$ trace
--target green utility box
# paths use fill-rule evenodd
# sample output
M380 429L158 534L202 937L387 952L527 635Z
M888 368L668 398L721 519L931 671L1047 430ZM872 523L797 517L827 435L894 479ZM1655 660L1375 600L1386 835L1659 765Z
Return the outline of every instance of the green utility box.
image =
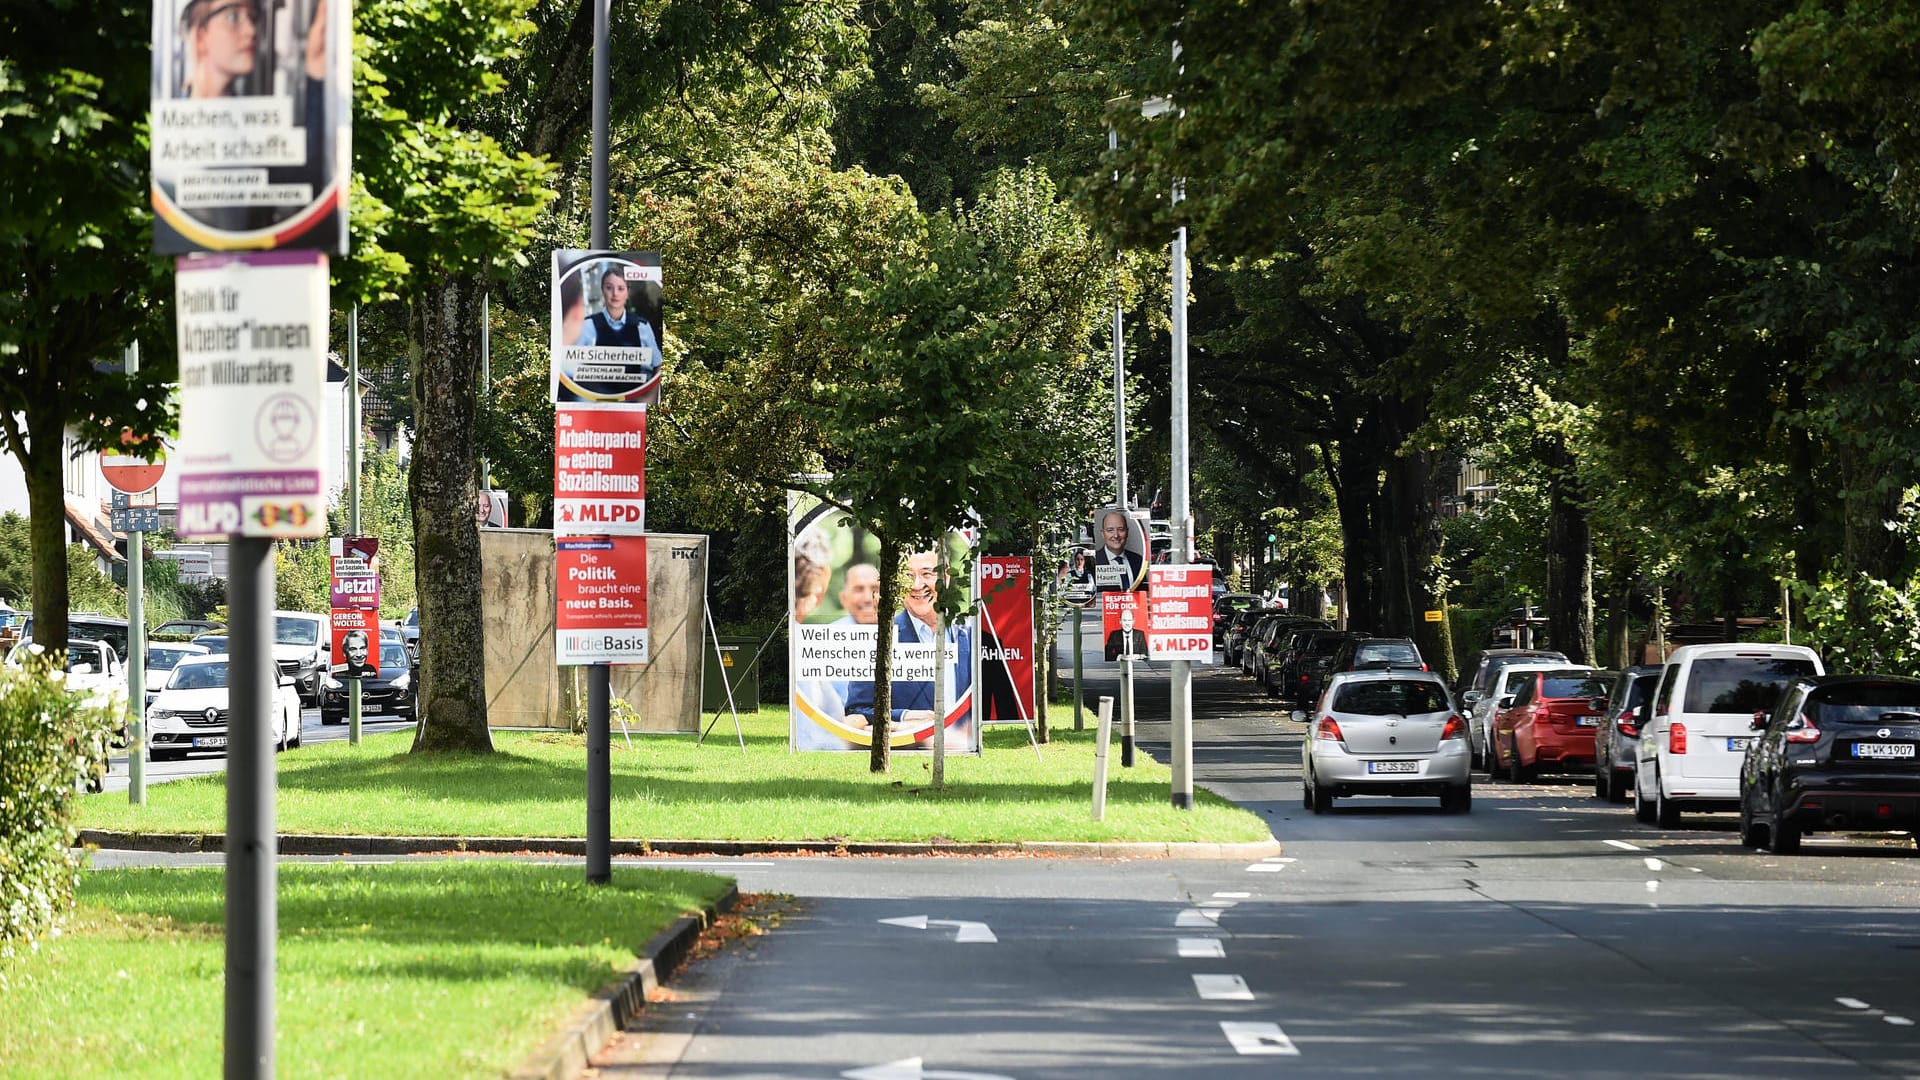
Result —
M756 656L759 640L749 637L719 637L717 650L707 649L704 661L703 708L709 715L728 706L728 686L732 688L733 704L741 713L757 711L760 706Z

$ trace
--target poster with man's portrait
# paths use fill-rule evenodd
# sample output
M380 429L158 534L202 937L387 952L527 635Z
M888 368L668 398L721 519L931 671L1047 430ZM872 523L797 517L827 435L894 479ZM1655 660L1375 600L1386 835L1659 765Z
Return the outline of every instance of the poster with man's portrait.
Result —
M1146 590L1149 544L1144 515L1116 505L1103 508L1095 513L1092 520L1094 552L1085 562L1085 571L1091 575L1093 585L1098 592L1141 591Z
M863 750L872 746L876 647L882 619L892 620L888 744L895 749L931 751L935 735L943 732L948 751L978 753L980 734L973 706L980 659L971 618L943 626L933 601L940 567L937 549L906 553L897 611L885 612L881 608L878 538L852 525L843 511L809 494L794 492L789 497L791 607L789 633L791 743L795 750ZM948 573L977 591L966 540L956 536L948 540ZM945 654L945 701L935 701L936 653Z
M152 44L150 200L155 211L153 247L160 254L295 248L346 254L350 159L350 0L155 0Z
M552 403L589 402L653 405L659 403L662 377L662 264L659 252L608 252L558 250L553 253L550 394Z

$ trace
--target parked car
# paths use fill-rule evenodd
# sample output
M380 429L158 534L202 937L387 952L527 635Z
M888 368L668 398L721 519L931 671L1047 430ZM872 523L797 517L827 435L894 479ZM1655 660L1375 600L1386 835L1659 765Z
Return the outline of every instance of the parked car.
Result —
M1595 759L1594 735L1604 715L1604 698L1617 672L1578 668L1565 668L1523 674L1513 696L1512 707L1500 710L1493 743L1496 757L1491 770L1497 775L1504 769L1507 780L1516 783L1528 782L1542 772L1586 771Z
M1408 638L1390 638L1363 636L1356 636L1345 640L1330 662L1329 671L1334 672L1390 668L1420 670L1427 670L1427 666L1413 641Z
M1249 633L1260 618L1266 614L1277 613L1278 609L1256 607L1234 612L1222 641L1222 664L1240 667L1243 672L1250 674L1247 663L1243 662Z
M1297 700L1303 704L1315 702L1325 691L1334 657L1348 640L1361 635L1351 630L1318 631L1306 643L1297 660L1295 681L1288 686L1295 690Z
M223 631L225 628L223 624L211 620L184 619L165 622L154 628L149 639L180 638L189 639L203 633Z
M1748 725L1758 735L1745 754L1738 783L1743 844L1785 854L1796 851L1805 832L1832 830L1863 831L1908 830L1920 845L1920 696L1920 678L1869 676L1796 677L1786 686L1773 710L1755 713Z
M1462 705L1468 710L1466 717L1469 729L1469 739L1475 765L1491 770L1494 764L1492 737L1498 713L1512 705L1511 699L1525 674L1568 667L1570 663L1564 660L1556 661L1529 660L1502 664L1493 676L1486 691L1469 690L1462 697Z
M1736 809L1739 803L1741 770L1748 743L1756 737L1750 725L1755 711L1772 711L1784 689L1795 679L1826 673L1820 659L1812 650L1802 646L1730 643L1683 646L1673 652L1664 668L1652 711L1637 747L1634 801L1636 819L1668 829L1678 824L1684 809Z
M111 646L115 658L127 657L129 650L129 627L127 619L91 613L73 612L68 615L68 640L101 641ZM33 617L29 612L22 625L20 639L22 643L33 640Z
M1287 616L1279 610L1269 610L1255 623L1246 640L1243 653L1243 669L1257 681L1264 685L1264 667L1274 635L1280 630Z
M410 654L417 658L419 650L419 638L420 632L419 609L415 606L399 624L402 635Z
M219 631L198 635L189 643L201 646L210 654L225 654L229 652L229 637L225 631Z
M165 686L146 713L149 753L153 761L174 760L194 751L227 750L230 731L229 658L223 654L184 658L170 673ZM269 720L272 725L270 736L277 751L301 744L300 705L297 687L291 676L279 673Z
M1275 620L1265 640L1259 646L1262 655L1256 660L1257 676L1268 696L1278 697L1285 688L1279 673L1281 664L1285 658L1288 644L1298 632L1311 629L1331 629L1325 622L1310 617L1296 616L1282 616Z
M1453 708L1449 692L1438 675L1421 671L1373 670L1334 674L1312 711L1295 711L1292 718L1313 725L1302 751L1304 806L1315 813L1328 812L1335 798L1354 795L1437 796L1444 810L1461 813L1471 810L1471 777L1465 723Z
M172 669L182 660L189 656L207 655L211 652L206 646L190 642L159 642L149 646L147 650L144 677L144 694L143 707L151 705Z
M1216 648L1223 647L1225 635L1234 615L1241 611L1265 606L1261 597L1251 594L1227 592L1215 597L1213 603L1213 637Z
M321 681L328 666L327 654L330 647L330 629L328 616L309 613L277 610L273 614L274 637L273 654L280 671L293 678L298 688L301 704L308 707L320 704Z
M64 660L64 678L66 689L93 704L123 711L126 697L126 673L117 654L108 642L75 638L68 640ZM24 665L28 655L40 647L28 640L15 645L7 657L7 664L17 667Z
M391 715L413 718L417 707L417 667L403 643L383 640L380 647L377 675L360 680L361 685L362 716ZM325 679L320 707L322 724L342 723L348 718L348 682L330 674Z
M1646 706L1652 699L1662 668L1658 665L1636 665L1622 671L1616 679L1603 707L1603 719L1595 732L1595 795L1605 801L1617 803L1626 801L1635 768L1635 755Z
M1562 653L1550 650L1497 648L1480 651L1461 671L1461 680L1455 688L1455 696L1464 708L1473 704L1465 699L1467 694L1476 692L1484 697L1493 688L1493 682L1500 669L1509 664L1529 662L1551 662L1568 663L1568 658Z

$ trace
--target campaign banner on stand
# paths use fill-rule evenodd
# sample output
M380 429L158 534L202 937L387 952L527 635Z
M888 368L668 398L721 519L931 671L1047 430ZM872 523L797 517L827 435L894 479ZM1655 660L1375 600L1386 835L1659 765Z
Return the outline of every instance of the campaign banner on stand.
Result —
M1150 659L1210 662L1213 658L1212 617L1213 566L1208 565L1161 565L1150 566L1148 595L1149 615L1146 631L1147 653Z
M377 537L334 537L330 541L331 580L330 584L331 638L334 675L338 678L367 678L378 674L380 657L378 620L380 603L380 586Z
M176 264L176 313L181 434L170 459L179 472L178 534L185 539L218 539L226 537L316 538L326 534L326 490L323 428L328 304L328 259L320 252L286 251L180 258Z
M557 538L555 542L556 592L556 663L560 666L598 664L647 664L649 659L646 535L606 535Z
M1032 598L1032 559L1028 557L988 556L979 559L980 591L983 600L984 622L981 641L981 675L983 723L1024 722L1035 719L1035 639Z
M550 399L553 403L590 402L650 405L659 403L662 379L662 264L659 252L628 252L555 250L552 269Z
M297 248L346 254L351 130L351 0L156 0L153 6L150 122L154 251L161 254Z
M931 751L933 738L943 732L948 751L978 753L981 733L973 709L978 653L973 621L965 618L942 630L933 603L939 558L937 550L909 552L903 560L907 578L898 612L881 612L878 539L853 525L842 510L809 493L789 492L789 590L790 738L795 750L860 750L872 747L878 631L882 617L892 620L894 642L889 656L891 697L888 744L895 749ZM948 574L971 578L970 545L957 533L948 539ZM945 634L947 700L935 703L936 634Z
M1101 593L1117 591L1137 591L1146 589L1145 569L1150 560L1145 514L1116 506L1105 507L1094 515L1091 529L1095 542L1094 552L1078 560L1077 576Z
M1145 633L1149 617L1148 594L1144 592L1104 592L1100 594L1104 651L1104 659L1110 662L1129 656L1142 660L1147 656Z
M645 479L646 409L628 406L567 404L555 407L554 531L556 535L637 535L645 532Z

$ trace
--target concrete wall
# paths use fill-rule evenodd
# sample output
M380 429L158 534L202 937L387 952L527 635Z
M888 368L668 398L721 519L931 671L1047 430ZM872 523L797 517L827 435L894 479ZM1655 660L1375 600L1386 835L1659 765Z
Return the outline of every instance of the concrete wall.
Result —
M553 535L545 530L485 529L480 530L489 722L492 727L570 728L574 699L585 708L584 669L554 667L555 603ZM611 679L612 694L632 705L639 717L638 731L693 733L699 731L703 650L711 647L704 632L708 549L706 536L654 534L648 544L648 622L652 662L644 666L614 666Z

